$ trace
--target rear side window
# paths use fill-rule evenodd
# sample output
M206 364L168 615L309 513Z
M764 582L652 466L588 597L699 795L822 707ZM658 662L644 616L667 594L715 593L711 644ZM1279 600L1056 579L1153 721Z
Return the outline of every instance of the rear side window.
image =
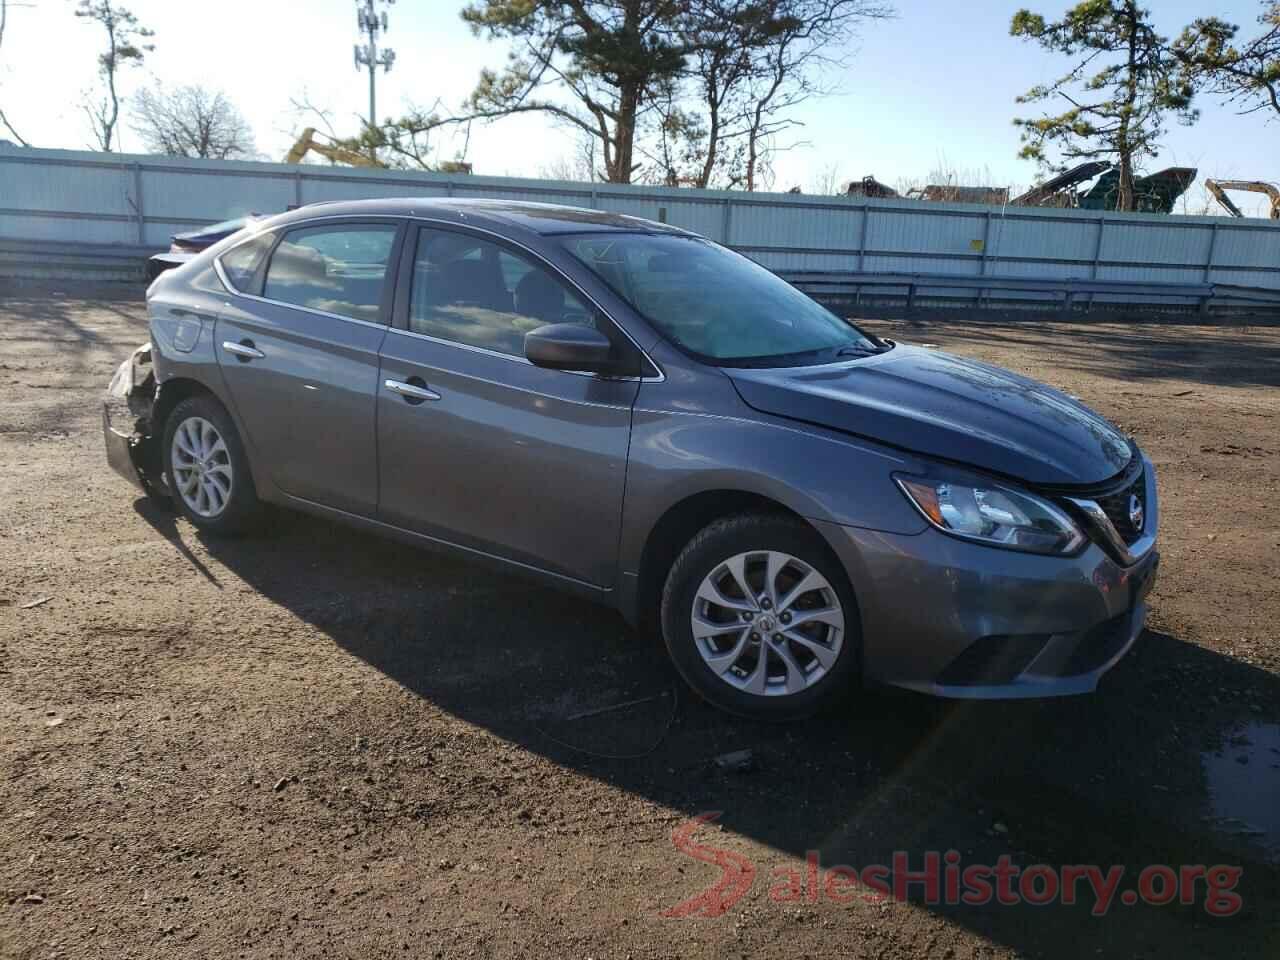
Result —
M253 293L253 281L257 271L275 239L272 233L263 233L257 237L235 247L222 256L220 260L224 272L234 289L243 293Z
M409 325L413 332L523 358L525 333L550 323L578 323L595 327L595 315L557 278L542 267L491 242L468 235L423 228L419 234L412 279Z
M299 228L287 233L273 253L267 271L263 294L264 298L361 320L379 322L387 269L397 230L395 225L351 225Z

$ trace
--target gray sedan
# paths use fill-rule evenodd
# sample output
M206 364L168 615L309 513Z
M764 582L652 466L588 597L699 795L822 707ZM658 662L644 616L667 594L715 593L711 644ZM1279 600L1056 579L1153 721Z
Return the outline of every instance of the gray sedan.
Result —
M702 697L732 712L778 718L806 714L857 678L953 697L1025 697L1089 692L1139 636L1156 567L1157 502L1153 466L1133 442L1097 414L1057 391L990 365L879 339L842 320L753 262L706 239L665 225L591 210L493 201L382 200L318 204L256 223L163 275L147 291L151 341L120 367L107 398L105 433L110 463L153 495L169 497L195 528L217 535L251 529L266 502L325 516L426 546L458 550L618 609L636 626L660 630L678 671Z

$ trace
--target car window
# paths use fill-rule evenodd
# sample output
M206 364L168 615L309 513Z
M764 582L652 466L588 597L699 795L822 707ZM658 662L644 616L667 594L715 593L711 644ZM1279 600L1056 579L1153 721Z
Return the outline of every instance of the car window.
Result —
M515 356L524 356L524 337L527 332L548 323L578 323L595 326L594 313L562 283L543 267L496 244L472 236L425 228L419 235L412 277L409 326L415 332Z
M567 235L562 240L567 249L641 313L665 336L704 361L725 366L765 366L831 362L846 357L878 352L885 348L760 265L725 248L693 236L619 233Z
M220 261L224 272L234 288L240 292L252 293L253 278L259 266L269 250L275 238L272 233L263 233L257 237L235 247L222 256Z
M302 228L288 232L273 253L267 271L263 294L265 298L367 321L378 322L386 272L397 229L394 225L353 225Z

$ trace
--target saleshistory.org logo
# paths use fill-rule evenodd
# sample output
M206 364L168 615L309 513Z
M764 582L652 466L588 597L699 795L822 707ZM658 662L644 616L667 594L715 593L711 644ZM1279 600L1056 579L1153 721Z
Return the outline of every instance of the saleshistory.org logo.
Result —
M1136 885L1121 889L1127 867L1073 864L1057 866L1041 864L1020 867L1004 854L993 865L963 864L959 851L927 851L913 869L909 854L897 850L892 856L892 865L872 864L859 870L847 865L822 866L819 851L809 850L803 867L777 866L770 871L769 900L779 904L832 902L838 904L918 901L930 906L943 904L952 906L1076 904L1081 897L1093 897L1092 915L1105 916L1117 902L1123 905L1195 904L1203 891L1203 909L1214 918L1236 915L1244 904L1241 896L1234 891L1244 871L1239 866L1149 865L1139 872ZM721 811L708 811L683 822L671 833L672 843L678 852L720 869L720 876L709 888L659 913L667 918L718 917L730 910L753 887L758 867L742 854L698 842L693 837L700 827L721 817Z

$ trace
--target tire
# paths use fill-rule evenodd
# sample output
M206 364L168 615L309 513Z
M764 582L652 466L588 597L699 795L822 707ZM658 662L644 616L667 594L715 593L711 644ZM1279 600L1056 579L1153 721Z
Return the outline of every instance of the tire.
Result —
M727 712L758 719L787 720L812 714L848 685L859 672L861 655L860 617L844 570L819 535L801 521L781 515L747 514L715 521L695 536L680 553L667 576L661 599L662 634L670 656L685 681L704 699ZM747 598L734 571L738 570L754 596ZM765 587L772 572L773 590ZM760 657L766 658L762 675Z
M239 535L250 531L257 525L261 512L243 444L230 417L220 403L211 396L197 395L178 402L166 421L161 454L166 481L174 505L196 528L220 535ZM206 453L204 459L185 453L183 449ZM194 478L196 482L189 490L183 488Z

